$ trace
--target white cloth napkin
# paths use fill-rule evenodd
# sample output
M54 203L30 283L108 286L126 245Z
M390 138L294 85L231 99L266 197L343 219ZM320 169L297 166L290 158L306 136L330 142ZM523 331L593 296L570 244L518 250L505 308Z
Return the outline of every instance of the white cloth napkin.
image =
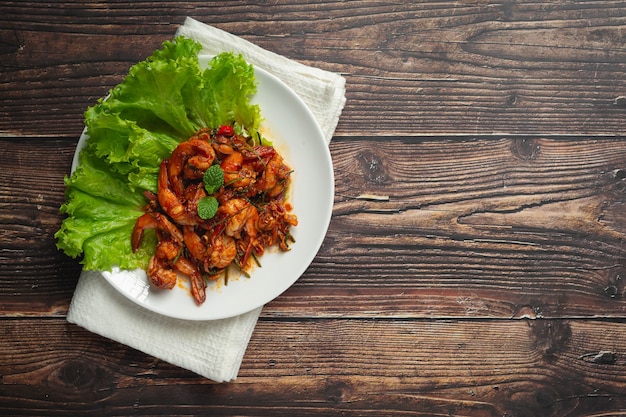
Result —
M99 272L83 271L81 275L69 308L67 320L92 332L129 346L160 359L189 370L217 382L231 381L235 379L262 307L233 318L211 321L188 321L169 318L152 312L130 301L114 289ZM345 102L345 79L337 74L310 67L265 50L243 39L188 17L176 33L196 40L204 46L201 53L214 55L224 51L231 51L242 54L247 61L266 70L279 78L294 90L309 107L319 122L327 142L331 140Z

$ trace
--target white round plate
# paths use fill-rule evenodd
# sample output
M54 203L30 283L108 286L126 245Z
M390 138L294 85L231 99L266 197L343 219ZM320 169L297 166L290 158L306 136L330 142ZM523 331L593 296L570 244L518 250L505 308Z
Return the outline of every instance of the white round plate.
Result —
M236 268L231 271L227 286L223 282L209 283L205 302L198 307L191 295L187 278L179 278L179 284L171 290L158 290L150 285L144 270L139 269L130 271L116 269L102 274L119 292L134 302L152 311L168 317L190 320L214 320L232 317L248 312L269 302L289 288L305 271L313 260L320 248L330 223L334 194L334 175L330 153L322 132L312 113L296 93L274 76L259 68L254 68L259 89L251 101L259 105L264 121L261 126L261 131L283 155L286 162L293 170L289 199L298 218L298 226L291 228L295 241L287 253L270 247L260 259L261 267L254 267L249 278L239 274ZM84 132L78 144L72 170L77 166L78 153L87 138Z

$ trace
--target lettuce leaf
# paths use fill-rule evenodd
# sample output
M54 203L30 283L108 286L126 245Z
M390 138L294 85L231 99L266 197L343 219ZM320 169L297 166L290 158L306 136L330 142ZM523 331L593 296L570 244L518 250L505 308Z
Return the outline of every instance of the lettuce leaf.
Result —
M188 38L178 37L171 41L164 42L162 47L145 60L131 67L126 78L105 97L85 112L86 142L79 155L79 164L70 177L65 177L66 200L60 209L65 216L60 228L55 234L58 248L71 257L80 257L85 269L108 271L115 266L125 269L146 267L156 242L155 233L148 231L140 249L134 254L131 249L130 238L136 219L143 214L143 207L147 202L143 194L147 190L157 192L157 179L160 162L169 156L176 146L204 127L215 128L224 124L233 125L237 131L256 135L261 119L260 107L250 104L250 97L256 93L254 70L240 55L225 52L214 57L206 69L202 69L197 57L202 45Z
M159 165L163 159L168 157L180 142L180 138L169 134L157 131L152 131L139 127L136 122L120 118L119 116L111 113L98 113L102 110L98 108L92 108L87 111L86 124L90 138L87 144L90 153L106 161L112 171L127 175L129 187L133 190L146 189L156 193L157 189L156 177Z
M179 38L176 42L165 42L162 50L157 51L147 59L132 67L123 83L114 88L105 102L101 103L105 111L116 114L121 114L122 118L141 122L144 128L149 128L165 124L172 129L174 134L179 137L190 137L199 127L194 125L188 118L184 94L194 94L203 88L199 75L201 71L197 57L200 45L194 42L187 42Z
M237 59L231 54L221 54L214 58L207 69L202 74L202 82L203 88L195 94L188 94L190 113L190 117L194 120L195 126L217 126L226 124L230 121L234 122L235 127L241 135L244 126L250 136L256 136L261 118L259 106L249 105L249 97L256 92L256 84L253 67L249 65L242 59ZM240 74L235 83L232 74Z
M94 253L93 239L101 239L106 236L123 234L127 237L106 246L100 247L100 251L107 252L107 256L116 258L107 269L114 265L127 269L143 266L142 258L148 255L144 250L137 254L131 254L130 237L136 218L144 213L141 209L144 203L143 197L131 191L124 181L124 177L108 170L106 162L95 157L84 150L81 154L81 163L72 176L66 179L66 203L61 206L61 212L68 215L55 235L58 240L57 245L70 256L75 257L81 255L89 246ZM98 269L102 265L86 255L83 259L86 269Z

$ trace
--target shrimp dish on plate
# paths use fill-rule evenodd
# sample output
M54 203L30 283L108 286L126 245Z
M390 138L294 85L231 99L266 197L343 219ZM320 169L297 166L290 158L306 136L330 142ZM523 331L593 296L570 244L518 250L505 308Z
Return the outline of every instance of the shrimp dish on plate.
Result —
M176 285L179 274L188 277L191 285L191 294L198 305L206 300L207 282L224 276L227 283L229 267L234 264L247 276L254 265L260 265L259 258L268 247L275 246L285 252L294 241L289 229L298 224L297 218L285 197L289 186L291 171L275 147L258 143L250 138L236 133L231 126L225 125L215 129L202 129L176 147L169 158L162 161L159 168L157 194L146 190L145 194L149 202L144 209L145 213L137 219L132 233L131 242L133 251L138 251L144 232L148 229L156 230L157 244L146 271L150 284L158 288L171 289Z

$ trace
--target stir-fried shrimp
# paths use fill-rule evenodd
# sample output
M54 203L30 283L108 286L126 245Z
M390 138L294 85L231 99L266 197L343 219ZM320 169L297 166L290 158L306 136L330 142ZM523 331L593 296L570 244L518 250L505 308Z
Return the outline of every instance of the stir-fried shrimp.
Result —
M235 241L232 237L224 234L220 234L212 239L209 249L209 257L204 259L207 263L207 270L214 268L221 270L229 266L233 261L237 255L237 249Z
M199 203L201 199L207 196L207 194L201 182L200 182L187 186L184 195L185 207L187 215L191 224L197 224L202 221L197 217L197 208Z
M290 170L283 162L283 158L277 153L275 153L267 164L262 176L262 185L258 190L266 192L269 197L275 197L285 190L286 181L290 174Z
M211 166L215 157L215 152L210 144L206 140L196 139L191 139L180 144L173 152L169 160L168 171L168 176L172 189L177 195L182 195L184 188L184 179L195 179L202 178L202 174Z
M167 174L168 160L163 160L160 166L158 181L158 194L157 192L158 201L162 210L176 223L182 225L190 225L198 223L193 217L182 202L182 196L178 196L170 187L170 183Z
M154 255L150 260L146 272L151 284L158 288L166 289L170 289L174 287L178 278L176 271L167 265L164 260Z
M227 218L226 222L225 231L226 235L231 236L239 239L244 228L249 235L256 233L256 221L258 217L258 211L253 205L246 200L241 198L236 198L229 200L219 208L218 212L220 212Z
M187 250L192 257L196 259L202 259L206 256L207 248L201 237L195 230L192 226L184 226L183 231L183 238L185 246Z
M171 289L175 284L177 280L177 275L172 266L171 262L179 256L182 251L183 236L179 229L169 220L163 215L159 213L146 213L138 219L133 230L131 243L133 251L138 250L143 234L146 229L156 229L159 240L155 250L155 254L151 258L146 272L148 278L153 285L159 288Z
M188 276L191 284L191 292L197 304L202 304L206 299L206 283L196 265L186 258L184 257L179 257L174 264L175 269L187 276Z
M256 177L256 173L250 163L246 163L242 152L234 151L227 155L222 161L220 165L224 173L224 180L227 185L238 190L249 186L253 182Z
M138 251L145 229L156 229L158 243L146 271L152 285L161 288L173 288L179 274L187 276L191 284L191 293L198 304L205 302L207 280L216 279L234 264L247 274L252 266L251 259L262 255L267 247L275 246L286 252L293 241L289 228L297 225L297 217L290 213L291 207L285 200L285 193L288 187L291 171L274 147L256 144L249 138L236 134L231 126L223 126L218 129L202 129L177 147L169 158L162 161L159 172L157 193L145 192L148 200L145 214L138 218L133 231L131 240L133 251ZM224 177L219 184L207 185L205 174L214 182L215 165ZM215 212L203 207L207 204L215 204Z
M170 238L177 242L182 242L183 238L183 234L180 231L177 226L172 223L167 217L159 213L146 213L138 218L133 229L131 241L133 251L137 251L139 247L143 234L146 229L157 229L161 234L165 234Z

